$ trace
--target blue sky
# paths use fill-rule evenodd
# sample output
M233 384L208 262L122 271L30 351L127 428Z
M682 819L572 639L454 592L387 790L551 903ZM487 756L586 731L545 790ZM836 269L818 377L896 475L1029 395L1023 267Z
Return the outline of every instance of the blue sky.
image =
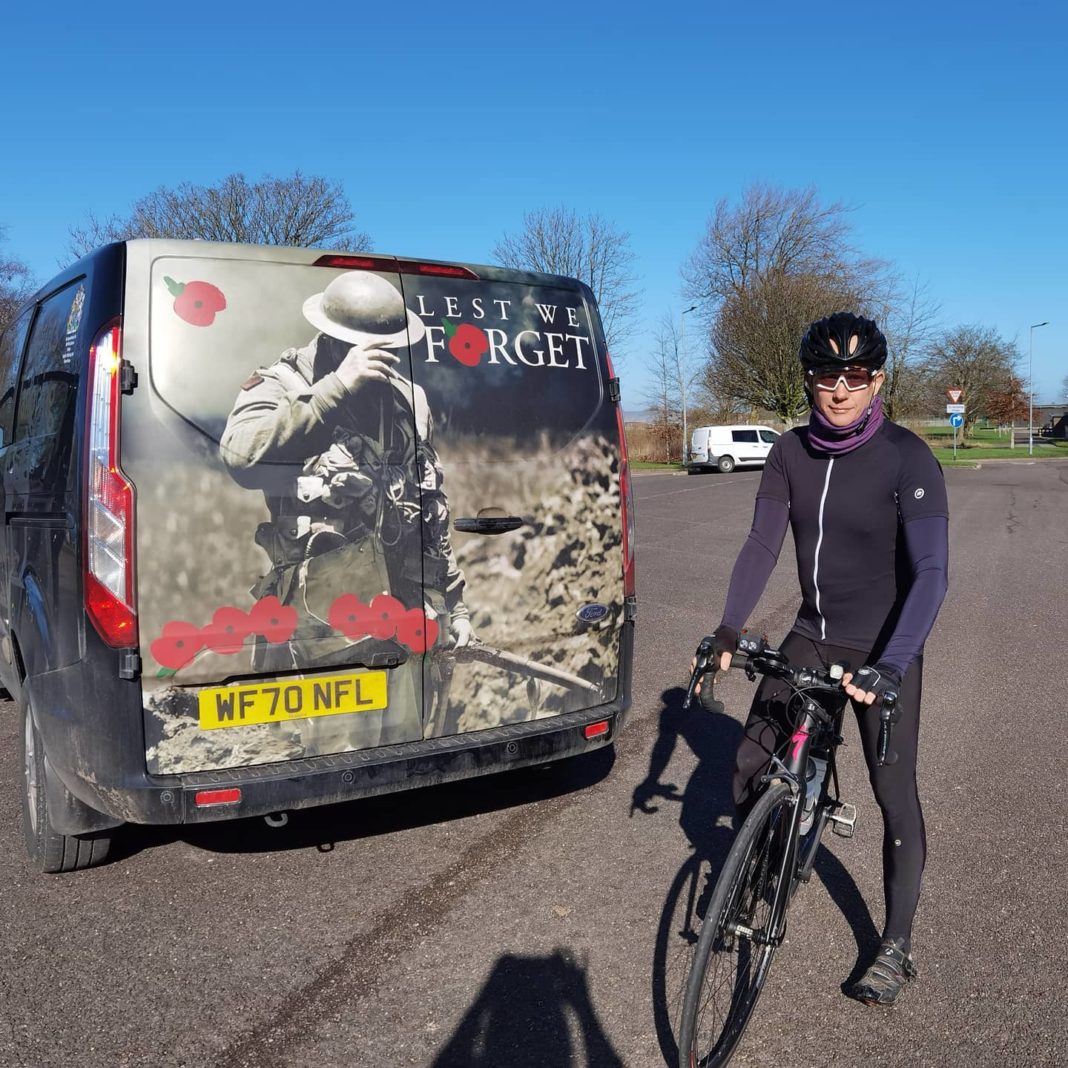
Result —
M0 224L8 228L3 251L26 261L43 282L65 255L71 225L128 210L135 199L161 185L215 182L228 173L319 174L341 182L376 250L409 256L485 262L502 233L520 228L524 211L560 204L600 214L631 234L643 296L643 323L622 354L625 406L639 408L649 384L644 368L657 318L681 310L679 267L693 250L716 203L759 181L794 189L813 185L822 200L847 203L858 246L927 286L944 325L981 322L1018 341L1026 380L1029 324L1050 320L1034 334L1034 381L1039 400L1059 398L1068 367L1068 16L1062 3L787 4L663 3L634 10L614 2L540 6L491 3L281 4L10 4L0 23L5 105L4 167L0 167Z

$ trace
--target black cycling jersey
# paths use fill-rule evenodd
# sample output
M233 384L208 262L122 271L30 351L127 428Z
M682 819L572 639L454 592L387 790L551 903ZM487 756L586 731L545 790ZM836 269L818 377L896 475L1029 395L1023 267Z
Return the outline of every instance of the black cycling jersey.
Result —
M909 431L887 419L871 440L851 452L830 456L809 444L807 427L785 432L770 451L757 495L757 514L763 501L787 508L795 545L802 603L793 629L811 639L878 655L890 640L916 578L916 562L910 559L903 526L915 520L949 516L942 470L927 445ZM926 615L932 623L944 591L944 562L941 586ZM737 599L745 617L755 604L743 589ZM740 557L736 577L745 588L745 562ZM782 543L761 544L762 549L774 557ZM740 626L735 610L724 613L724 622Z

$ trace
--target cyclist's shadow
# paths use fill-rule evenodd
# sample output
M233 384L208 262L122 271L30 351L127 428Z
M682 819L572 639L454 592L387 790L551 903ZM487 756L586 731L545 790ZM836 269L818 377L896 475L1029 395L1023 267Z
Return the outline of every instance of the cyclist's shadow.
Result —
M680 803L679 823L693 850L671 882L658 924L652 973L654 1019L661 1051L668 1064L678 1064L677 1032L686 979L701 920L734 837L732 783L735 754L742 732L741 724L722 710L707 712L695 701L688 711L681 707L686 693L681 687L663 692L659 731L651 753L647 776L634 790L631 813L656 814L663 800ZM867 959L878 943L878 936L867 907L852 877L828 849L821 845L814 867L850 924L858 945L857 975L863 970L859 962ZM662 779L680 738L698 761L684 789Z

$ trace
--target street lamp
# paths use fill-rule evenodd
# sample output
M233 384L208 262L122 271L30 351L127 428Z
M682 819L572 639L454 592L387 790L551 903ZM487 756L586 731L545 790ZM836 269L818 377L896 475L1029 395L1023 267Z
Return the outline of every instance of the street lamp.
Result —
M1029 443L1028 452L1029 456L1033 456L1033 371L1032 362L1033 340L1033 333L1034 329L1047 325L1047 321L1031 325L1029 335Z
M679 377L680 392L682 405L682 447L681 454L684 468L688 459L687 393L686 373L688 369L684 369L685 355L684 339L685 333L685 315L698 309L698 305L693 305L680 313L680 327L679 346L682 351L681 358L677 358Z

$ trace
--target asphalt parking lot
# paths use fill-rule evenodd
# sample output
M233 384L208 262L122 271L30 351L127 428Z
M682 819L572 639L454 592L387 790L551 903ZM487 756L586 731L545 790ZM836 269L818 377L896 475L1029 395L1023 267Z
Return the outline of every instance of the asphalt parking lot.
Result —
M67 877L34 876L23 858L17 795L14 707L0 705L0 850L0 1065L325 1066L661 1065L672 1055L672 1015L680 965L673 933L697 863L722 857L729 839L727 777L751 687L734 674L723 689L727 714L682 713L680 689L692 647L717 621L733 558L746 534L759 473L738 471L728 476L636 476L639 606L633 711L614 751L556 767L296 814L280 831L255 821L189 830L125 829L114 863ZM797 897L786 941L735 1064L1016 1065L1068 1064L1061 915L1068 875L1065 628L1068 587L1068 463L1058 461L950 470L951 589L927 650L920 774L930 852L914 939L920 977L893 1011L867 1009L840 992L874 944L881 921L881 828L853 732L842 758L842 794L861 810L854 839L828 838L812 881ZM789 544L751 624L780 638L798 604Z

